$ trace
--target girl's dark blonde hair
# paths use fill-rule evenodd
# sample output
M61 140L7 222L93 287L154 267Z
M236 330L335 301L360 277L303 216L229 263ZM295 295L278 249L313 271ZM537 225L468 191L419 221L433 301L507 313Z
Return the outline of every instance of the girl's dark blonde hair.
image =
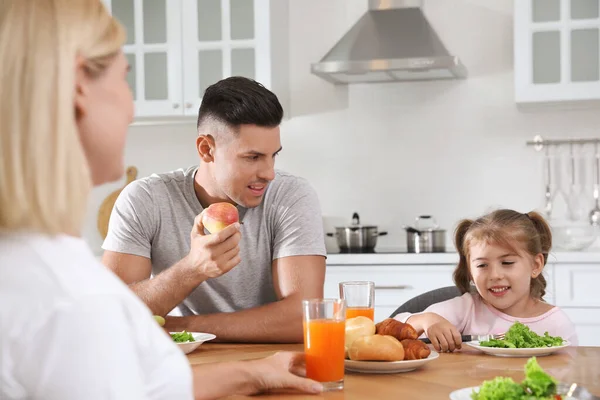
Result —
M511 250L518 254L523 250L533 257L541 253L544 257L544 265L546 264L552 244L552 236L550 227L543 217L538 213L533 211L525 214L510 209L500 209L474 220L464 219L458 225L455 232L455 245L460 257L459 262L454 272L453 277L455 284L463 294L471 290L471 276L469 268L469 247L474 242L483 242L498 245ZM546 281L543 274L531 279L530 292L532 297L541 299L545 296Z

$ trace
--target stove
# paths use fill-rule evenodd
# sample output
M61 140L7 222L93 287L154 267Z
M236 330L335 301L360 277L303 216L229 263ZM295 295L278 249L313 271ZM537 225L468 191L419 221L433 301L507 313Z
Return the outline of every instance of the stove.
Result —
M447 251L442 253L409 253L406 248L400 247L377 247L374 249L347 249L343 250L339 249L328 250L327 253L330 254L438 254L455 253L451 251Z

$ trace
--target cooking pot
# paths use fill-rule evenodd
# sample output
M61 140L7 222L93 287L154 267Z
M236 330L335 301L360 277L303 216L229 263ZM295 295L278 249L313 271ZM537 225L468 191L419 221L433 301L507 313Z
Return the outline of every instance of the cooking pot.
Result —
M407 226L404 227L407 234L407 251L410 253L436 253L445 252L446 248L446 230L439 228L437 223L433 217L429 215L423 215L416 218L415 223L415 227Z
M373 251L376 245L378 236L387 235L387 232L378 232L378 226L366 226L360 225L360 220L358 214L354 213L352 217L352 223L350 226L342 227L335 227L336 233L327 233L327 236L332 237L336 237L338 246L342 252L347 251Z

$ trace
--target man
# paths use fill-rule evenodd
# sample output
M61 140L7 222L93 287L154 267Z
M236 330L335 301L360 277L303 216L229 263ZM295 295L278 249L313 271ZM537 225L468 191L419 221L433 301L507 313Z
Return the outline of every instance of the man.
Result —
M325 271L325 249L320 207L316 193L305 180L274 169L275 158L281 150L280 131L283 110L276 96L257 82L241 77L231 77L218 82L206 90L199 112L196 145L200 161L198 166L143 178L128 185L119 196L111 215L108 234L104 243L103 263L116 273L158 315L165 315L176 307L182 316L167 316L167 329L214 333L220 341L251 342L302 342L302 299L322 297ZM215 234L205 234L200 213L210 205L219 202L229 202L237 206L242 224L236 223Z

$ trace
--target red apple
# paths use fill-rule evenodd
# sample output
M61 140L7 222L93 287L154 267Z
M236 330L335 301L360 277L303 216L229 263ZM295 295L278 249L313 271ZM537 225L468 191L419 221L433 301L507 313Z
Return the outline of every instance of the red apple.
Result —
M239 216L237 208L232 204L224 202L212 204L203 212L202 223L209 232L213 234L222 230L226 227L234 223L239 221Z

